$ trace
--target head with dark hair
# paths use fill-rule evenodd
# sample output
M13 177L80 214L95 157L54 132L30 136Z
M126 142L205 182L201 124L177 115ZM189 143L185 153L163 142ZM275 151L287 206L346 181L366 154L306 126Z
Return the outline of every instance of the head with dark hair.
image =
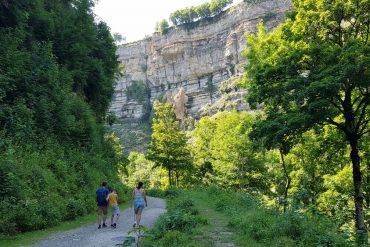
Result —
M143 182L138 182L138 184L137 189L141 189L143 186Z
M103 181L105 182L102 182L102 186L105 187L107 186L107 182Z

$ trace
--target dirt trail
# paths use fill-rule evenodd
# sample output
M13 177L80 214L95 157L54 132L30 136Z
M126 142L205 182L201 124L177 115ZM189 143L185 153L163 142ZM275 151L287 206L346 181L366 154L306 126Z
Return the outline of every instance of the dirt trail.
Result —
M133 208L129 208L121 212L121 215L116 230L110 227L99 229L97 229L97 224L84 226L79 228L54 234L42 241L28 247L106 247L114 247L118 244L121 244L127 236L127 232L132 229L133 221ZM147 197L148 201L148 207L144 209L141 224L149 228L153 227L155 222L161 214L165 213L165 201L159 198ZM110 226L110 214L107 221Z

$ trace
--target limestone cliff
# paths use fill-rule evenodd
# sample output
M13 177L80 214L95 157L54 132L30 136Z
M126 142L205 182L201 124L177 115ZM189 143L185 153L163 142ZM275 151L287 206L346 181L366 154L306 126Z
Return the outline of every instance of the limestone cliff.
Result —
M235 107L239 110L249 108L243 100L245 92L238 87L235 82L243 73L243 69L246 61L242 54L246 46L245 33L255 33L257 24L262 19L270 31L285 19L285 14L291 7L291 0L261 0L254 4L242 3L213 18L195 23L190 27L185 25L170 29L166 34L154 33L151 37L135 42L123 45L118 51L119 60L124 66L124 74L117 83L113 101L109 110L124 122L136 122L149 114L151 103L156 99L161 98L165 95L175 95L182 87L187 97L186 112L196 118L204 114L210 114L226 108ZM139 95L134 95L140 88L137 83L141 83L147 88Z

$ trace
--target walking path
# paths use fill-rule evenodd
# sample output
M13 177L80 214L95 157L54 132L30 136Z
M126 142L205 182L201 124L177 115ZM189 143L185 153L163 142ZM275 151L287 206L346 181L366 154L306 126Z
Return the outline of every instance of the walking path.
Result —
M118 244L122 244L124 240L128 235L127 232L132 229L133 221L134 217L133 208L129 208L121 212L121 215L116 228L106 227L108 228L97 229L97 224L85 226L71 230L54 234L39 243L28 246L31 247L84 247L114 247ZM142 217L141 224L149 228L153 227L155 222L161 214L165 213L165 202L163 199L151 197L147 197L149 206L144 209ZM108 215L107 225L110 225L110 215Z

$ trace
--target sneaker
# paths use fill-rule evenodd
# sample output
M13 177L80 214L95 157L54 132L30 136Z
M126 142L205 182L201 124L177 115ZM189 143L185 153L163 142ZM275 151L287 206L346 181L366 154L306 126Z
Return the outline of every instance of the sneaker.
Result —
M114 223L113 226L113 228L116 228L116 223Z
M114 224L109 225L112 227L114 227Z
M101 225L98 225L98 229L102 228L101 227Z
M105 223L103 224L103 228L107 227Z
M133 227L136 227L136 223L137 225L136 220L133 225Z

